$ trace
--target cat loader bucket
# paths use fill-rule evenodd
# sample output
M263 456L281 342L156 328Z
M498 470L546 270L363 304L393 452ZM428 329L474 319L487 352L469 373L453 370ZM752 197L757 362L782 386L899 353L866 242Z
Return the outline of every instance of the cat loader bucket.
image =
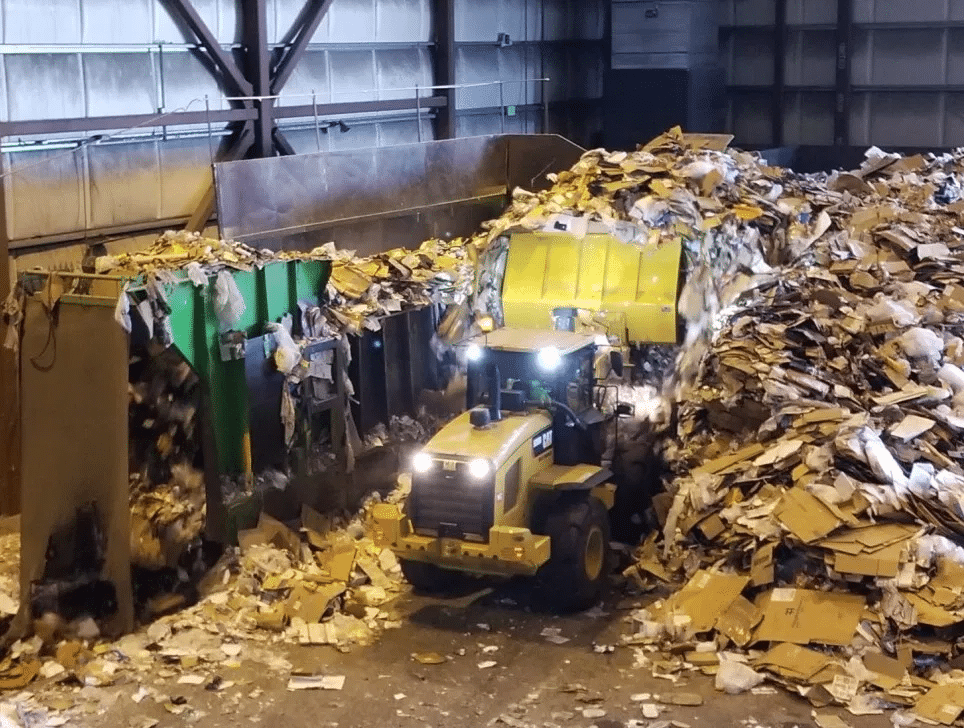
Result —
M675 344L679 342L680 327L677 313L677 302L681 285L682 243L667 243L653 250L622 242L608 234L587 234L580 238L568 232L513 234L510 241L502 291L502 302L505 325L514 328L544 329L553 327L554 315L560 309L574 309L591 312L594 321L625 344Z

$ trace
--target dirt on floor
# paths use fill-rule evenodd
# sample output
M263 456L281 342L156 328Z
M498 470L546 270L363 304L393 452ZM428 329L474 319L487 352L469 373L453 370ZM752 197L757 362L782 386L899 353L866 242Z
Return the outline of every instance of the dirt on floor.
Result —
M147 728L192 724L221 728L236 728L240 725L349 728L365 726L505 726L521 728L644 726L648 728L731 726L817 726L808 703L771 687L733 697L716 691L710 678L701 675L670 680L654 678L649 668L634 668L634 650L617 646L634 599L611 602L583 614L563 617L529 611L525 583L504 585L471 584L472 591L442 599L408 595L400 598L401 627L386 631L374 645L342 653L331 647L245 645L235 661L195 669L126 676L107 688L40 682L21 694L4 694L0 712L1 728L20 726L125 726ZM844 712L841 717L854 728L882 728L891 724L887 715L856 717Z

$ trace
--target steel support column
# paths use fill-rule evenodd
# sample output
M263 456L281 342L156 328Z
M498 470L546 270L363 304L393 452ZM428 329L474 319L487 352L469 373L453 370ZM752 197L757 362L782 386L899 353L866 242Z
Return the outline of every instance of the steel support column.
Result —
M291 44L285 50L281 58L275 66L272 74L271 89L272 95L279 95L297 64L301 59L311 39L315 34L321 22L329 10L333 0L308 0L301 14L288 35L285 42Z
M433 0L433 25L435 86L453 86L456 82L455 10L455 0ZM455 138L457 134L457 123L456 92L454 88L448 88L441 91L446 100L445 106L440 108L436 115L436 138L441 139Z
M273 143L281 156L292 156L296 155L296 152L290 143L279 129L276 127L273 131Z
M193 232L201 232L213 215L216 205L215 187L212 168L212 180L201 201L195 209L185 226L186 230ZM253 124L246 123L239 131L236 137L228 143L226 151L218 155L218 159L222 161L235 161L244 158L254 143Z
M852 101L851 61L853 42L853 0L838 0L838 9L836 33L836 70L834 132L834 143L838 146L848 146L850 138L850 121Z
M787 10L787 0L775 0L775 20L773 42L773 68L774 76L773 80L771 105L772 145L777 148L784 144L784 129L786 81Z
M243 28L243 35L246 54L246 68L248 78L253 88L252 96L271 96L270 52L268 47L267 8L266 0L242 0ZM272 134L274 126L273 113L274 99L260 99L254 103L260 114L255 121L254 153L260 157L269 157L274 155L274 146Z
M245 77L229 53L223 49L216 37L211 31L195 9L190 0L162 0L170 10L175 20L180 19L190 30L194 34L205 51L210 62L221 74L226 85L239 95L243 96L252 95L252 85Z

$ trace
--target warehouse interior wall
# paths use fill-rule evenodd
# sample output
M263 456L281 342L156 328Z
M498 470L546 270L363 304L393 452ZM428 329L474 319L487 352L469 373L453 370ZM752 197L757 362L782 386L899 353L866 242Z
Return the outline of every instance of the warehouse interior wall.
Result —
M945 148L964 145L964 3L953 0L722 0L721 45L726 70L728 126L740 144L751 146L820 145Z
M193 213L211 185L211 165L228 147L229 125L204 119L238 106L207 67L195 37L172 13L170 0L56 0L3 0L0 54L0 93L6 232L13 249L63 242L149 224L158 229L181 222ZM409 100L431 96L439 74L433 62L436 39L435 15L444 3L455 13L455 84L482 84L456 90L456 135L545 131L543 103L549 104L549 129L586 142L592 139L602 90L605 7L601 0L333 0L275 104L280 107ZM436 135L432 108L328 116L278 119L278 127L295 153L394 145L432 139ZM20 133L15 122L168 114L177 110L201 113L198 123L166 127L162 119L122 131L114 128L43 134ZM225 51L237 54L244 43L242 20L247 0L194 0L192 5ZM305 0L265 0L268 48L276 51L291 40L286 36L305 8ZM53 8L58 23L47 22Z
M556 132L587 145L599 140L607 3L599 0L0 0L0 259L0 291L5 296L18 272L36 266L57 269L80 267L92 243L111 253L147 248L160 230L190 226L210 235L218 234L210 215L213 162L237 157L252 121L246 115L261 102L240 100L231 76L217 64L219 52L246 74L257 73L246 66L252 43L265 43L275 71L299 40L296 31L314 9L323 11L273 106L282 142L271 152L289 154L408 144L442 137L508 133ZM3 352L0 394L0 512L15 512L18 506L17 420L15 356ZM186 5L208 33L211 46L185 16ZM252 18L257 20L258 38L251 36ZM429 102L449 97L444 109Z

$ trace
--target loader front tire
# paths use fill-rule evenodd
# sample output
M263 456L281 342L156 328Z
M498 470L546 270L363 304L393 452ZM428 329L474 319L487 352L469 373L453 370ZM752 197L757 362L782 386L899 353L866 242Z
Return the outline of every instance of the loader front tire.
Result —
M550 537L550 559L540 570L537 576L537 594L542 605L553 611L567 613L588 609L598 602L607 583L610 563L609 542L610 537L609 518L606 508L600 500L586 493L564 495L548 513L543 532Z
M412 585L416 592L431 594L437 594L452 590L461 582L460 573L442 568L434 564L404 559L399 559L402 572L406 580Z

